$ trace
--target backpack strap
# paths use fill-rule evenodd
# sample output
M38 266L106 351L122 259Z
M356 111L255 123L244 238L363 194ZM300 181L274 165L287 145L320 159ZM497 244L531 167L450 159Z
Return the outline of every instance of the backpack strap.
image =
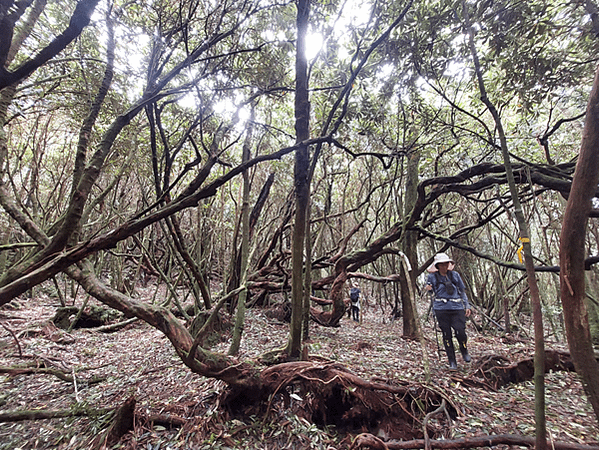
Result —
M454 277L453 272L454 271L448 270L447 275L448 280L453 284L457 292L461 295L460 289L459 285ZM436 272L434 272L435 277L436 285L443 283L441 279L441 276L437 270Z
M461 295L461 290L458 282L453 271L449 269L448 273L448 277L452 283L455 287L457 292Z

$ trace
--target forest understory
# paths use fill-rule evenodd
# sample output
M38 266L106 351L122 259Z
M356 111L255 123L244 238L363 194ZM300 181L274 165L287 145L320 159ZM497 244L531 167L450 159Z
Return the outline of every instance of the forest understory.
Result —
M380 424L360 424L342 429L330 426L319 426L306 418L304 400L298 393L290 393L283 401L273 400L264 414L233 414L220 404L226 387L223 382L198 376L185 367L163 334L139 320L120 330L108 333L82 327L69 332L57 328L51 321L59 301L40 294L32 299L19 298L0 310L0 418L0 450L101 448L100 440L113 415L105 413L135 399L133 429L109 448L132 449L337 449L360 448L358 437L392 439L389 444L411 439L415 436L401 436L401 430L387 430ZM454 409L451 416L441 413L427 417L430 439L470 439L482 436L509 435L534 436L534 387L532 381L515 382L494 390L492 382L480 377L480 369L496 360L503 366L533 358L532 327L523 315L519 332L507 336L496 330L481 332L470 322L468 326L469 346L473 361L467 365L459 360L457 372L448 372L444 355L439 356L432 319L423 321L427 358L423 358L421 342L402 339L401 320L391 321L389 307L386 311L371 297L364 306L361 323L352 322L346 315L338 328L325 328L313 323L310 330L310 360L339 362L363 379L428 387L448 400ZM547 425L550 439L564 443L599 445L599 431L576 374L565 369L549 372L546 377ZM250 360L287 343L288 324L274 319L267 308L248 309L239 360ZM63 412L64 418L4 421L6 416L18 411ZM546 349L567 355L567 344L547 338ZM229 335L212 348L227 353ZM426 381L425 361L430 360L430 382ZM517 448L506 443L493 448ZM474 322L482 324L481 315L475 315ZM427 305L421 303L419 307L425 315ZM23 373L14 370L23 366Z

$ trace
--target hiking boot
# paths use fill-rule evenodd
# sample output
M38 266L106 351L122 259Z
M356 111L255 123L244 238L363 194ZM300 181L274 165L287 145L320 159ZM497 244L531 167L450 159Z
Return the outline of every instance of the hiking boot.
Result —
M469 363L467 362L471 362L471 358L468 352L465 342L459 342L460 352L463 358L464 362Z
M455 351L453 345L450 340L449 342L444 342L445 348L447 354L449 365L449 370L457 370L456 357Z

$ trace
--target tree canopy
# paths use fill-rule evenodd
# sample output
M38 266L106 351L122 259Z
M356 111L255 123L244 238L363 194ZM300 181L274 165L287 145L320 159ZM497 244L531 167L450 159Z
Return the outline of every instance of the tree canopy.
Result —
M127 2L30 0L4 2L0 8L0 206L0 306L49 286L65 296L67 282L109 307L144 320L166 335L182 360L194 372L226 381L233 397L264 401L276 388L272 367L263 374L251 363L210 351L188 326L198 312L265 304L278 295L291 296L292 326L285 358L299 359L308 317L325 326L338 326L343 315L348 282L366 283L382 303L404 313L403 334L418 337L414 305L420 276L436 252L450 250L462 269L472 301L486 317L499 322L511 310L528 310L530 297L519 242L523 220L530 235L529 263L540 283L540 304L553 332L566 287L562 273L560 295L560 235L566 206L581 211L586 221L578 242L578 289L574 304L588 330L586 358L599 334L599 304L591 293L599 281L595 263L599 254L595 177L571 200L570 195L585 125L599 50L597 11L593 2L517 1L348 2L229 0L220 3L202 0ZM168 296L156 303L137 297L136 286L149 280L168 286ZM586 389L599 417L599 393ZM599 374L595 363L587 374Z

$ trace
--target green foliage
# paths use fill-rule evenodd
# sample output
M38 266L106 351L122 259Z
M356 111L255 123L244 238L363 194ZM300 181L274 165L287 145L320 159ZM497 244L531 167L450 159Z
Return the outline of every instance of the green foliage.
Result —
M148 108L135 116L113 141L88 200L89 209L75 239L83 241L105 233L163 200L157 195L169 190L169 201L177 197L199 173L211 154L218 157L202 185L211 183L239 164L251 107L255 112L251 156L268 154L294 144L295 4L194 1L148 3L118 1L114 6L116 55L114 79L91 134L87 162L118 118L143 99ZM324 261L335 254L350 231L364 220L363 226L348 240L346 254L365 247L404 218L407 157L419 155L419 179L455 175L478 164L500 162L495 126L480 99L465 38L463 1L415 2L398 28L372 53L334 114L330 110L357 69L359 60L405 6L400 2L364 2L355 10L341 2L314 1L309 32L322 36L323 49L310 63L311 136L317 137L329 122L341 121L335 138L344 148L324 144L314 171L312 190L314 261ZM577 3L504 1L466 2L490 98L499 107L513 156L532 164L567 163L577 155L583 119L569 120L583 114L599 45L584 9ZM80 129L103 77L106 64L106 18L101 5L91 23L74 43L21 83L7 108L1 174L23 213L51 236L69 206L76 147ZM504 189L500 186L466 196L444 195L426 208L421 222L431 234L461 241L507 262L515 259L514 227ZM237 242L234 234L241 202L239 177L234 177L214 195L180 216L185 241L216 283L222 283ZM288 268L289 224L282 224L294 186L292 156L251 168L252 202L272 170L277 175L257 229L252 256L254 265L277 237L276 254L269 255L282 268L273 281L282 282ZM162 272L185 284L167 228L156 223L122 246L118 255L98 256L96 263L101 273L117 258L129 259L136 272L145 253ZM50 2L10 68L36 54L67 26L75 1ZM543 230L543 224L560 220L562 207L558 195L545 193L528 201L534 241L546 239L548 246L534 249L549 264L555 264L555 229ZM504 288L489 279L490 286L473 292L490 305ZM24 230L14 231L12 219L0 217L10 242L31 240ZM485 280L490 266L463 255L463 261L472 266L472 279ZM392 258L366 268L381 274L396 273L397 261ZM421 262L442 245L439 240L420 239ZM29 253L19 249L7 256L11 263ZM568 119L554 133L547 135L561 119ZM484 225L485 232L459 231ZM548 153L538 142L547 137ZM330 261L316 269L331 271Z

